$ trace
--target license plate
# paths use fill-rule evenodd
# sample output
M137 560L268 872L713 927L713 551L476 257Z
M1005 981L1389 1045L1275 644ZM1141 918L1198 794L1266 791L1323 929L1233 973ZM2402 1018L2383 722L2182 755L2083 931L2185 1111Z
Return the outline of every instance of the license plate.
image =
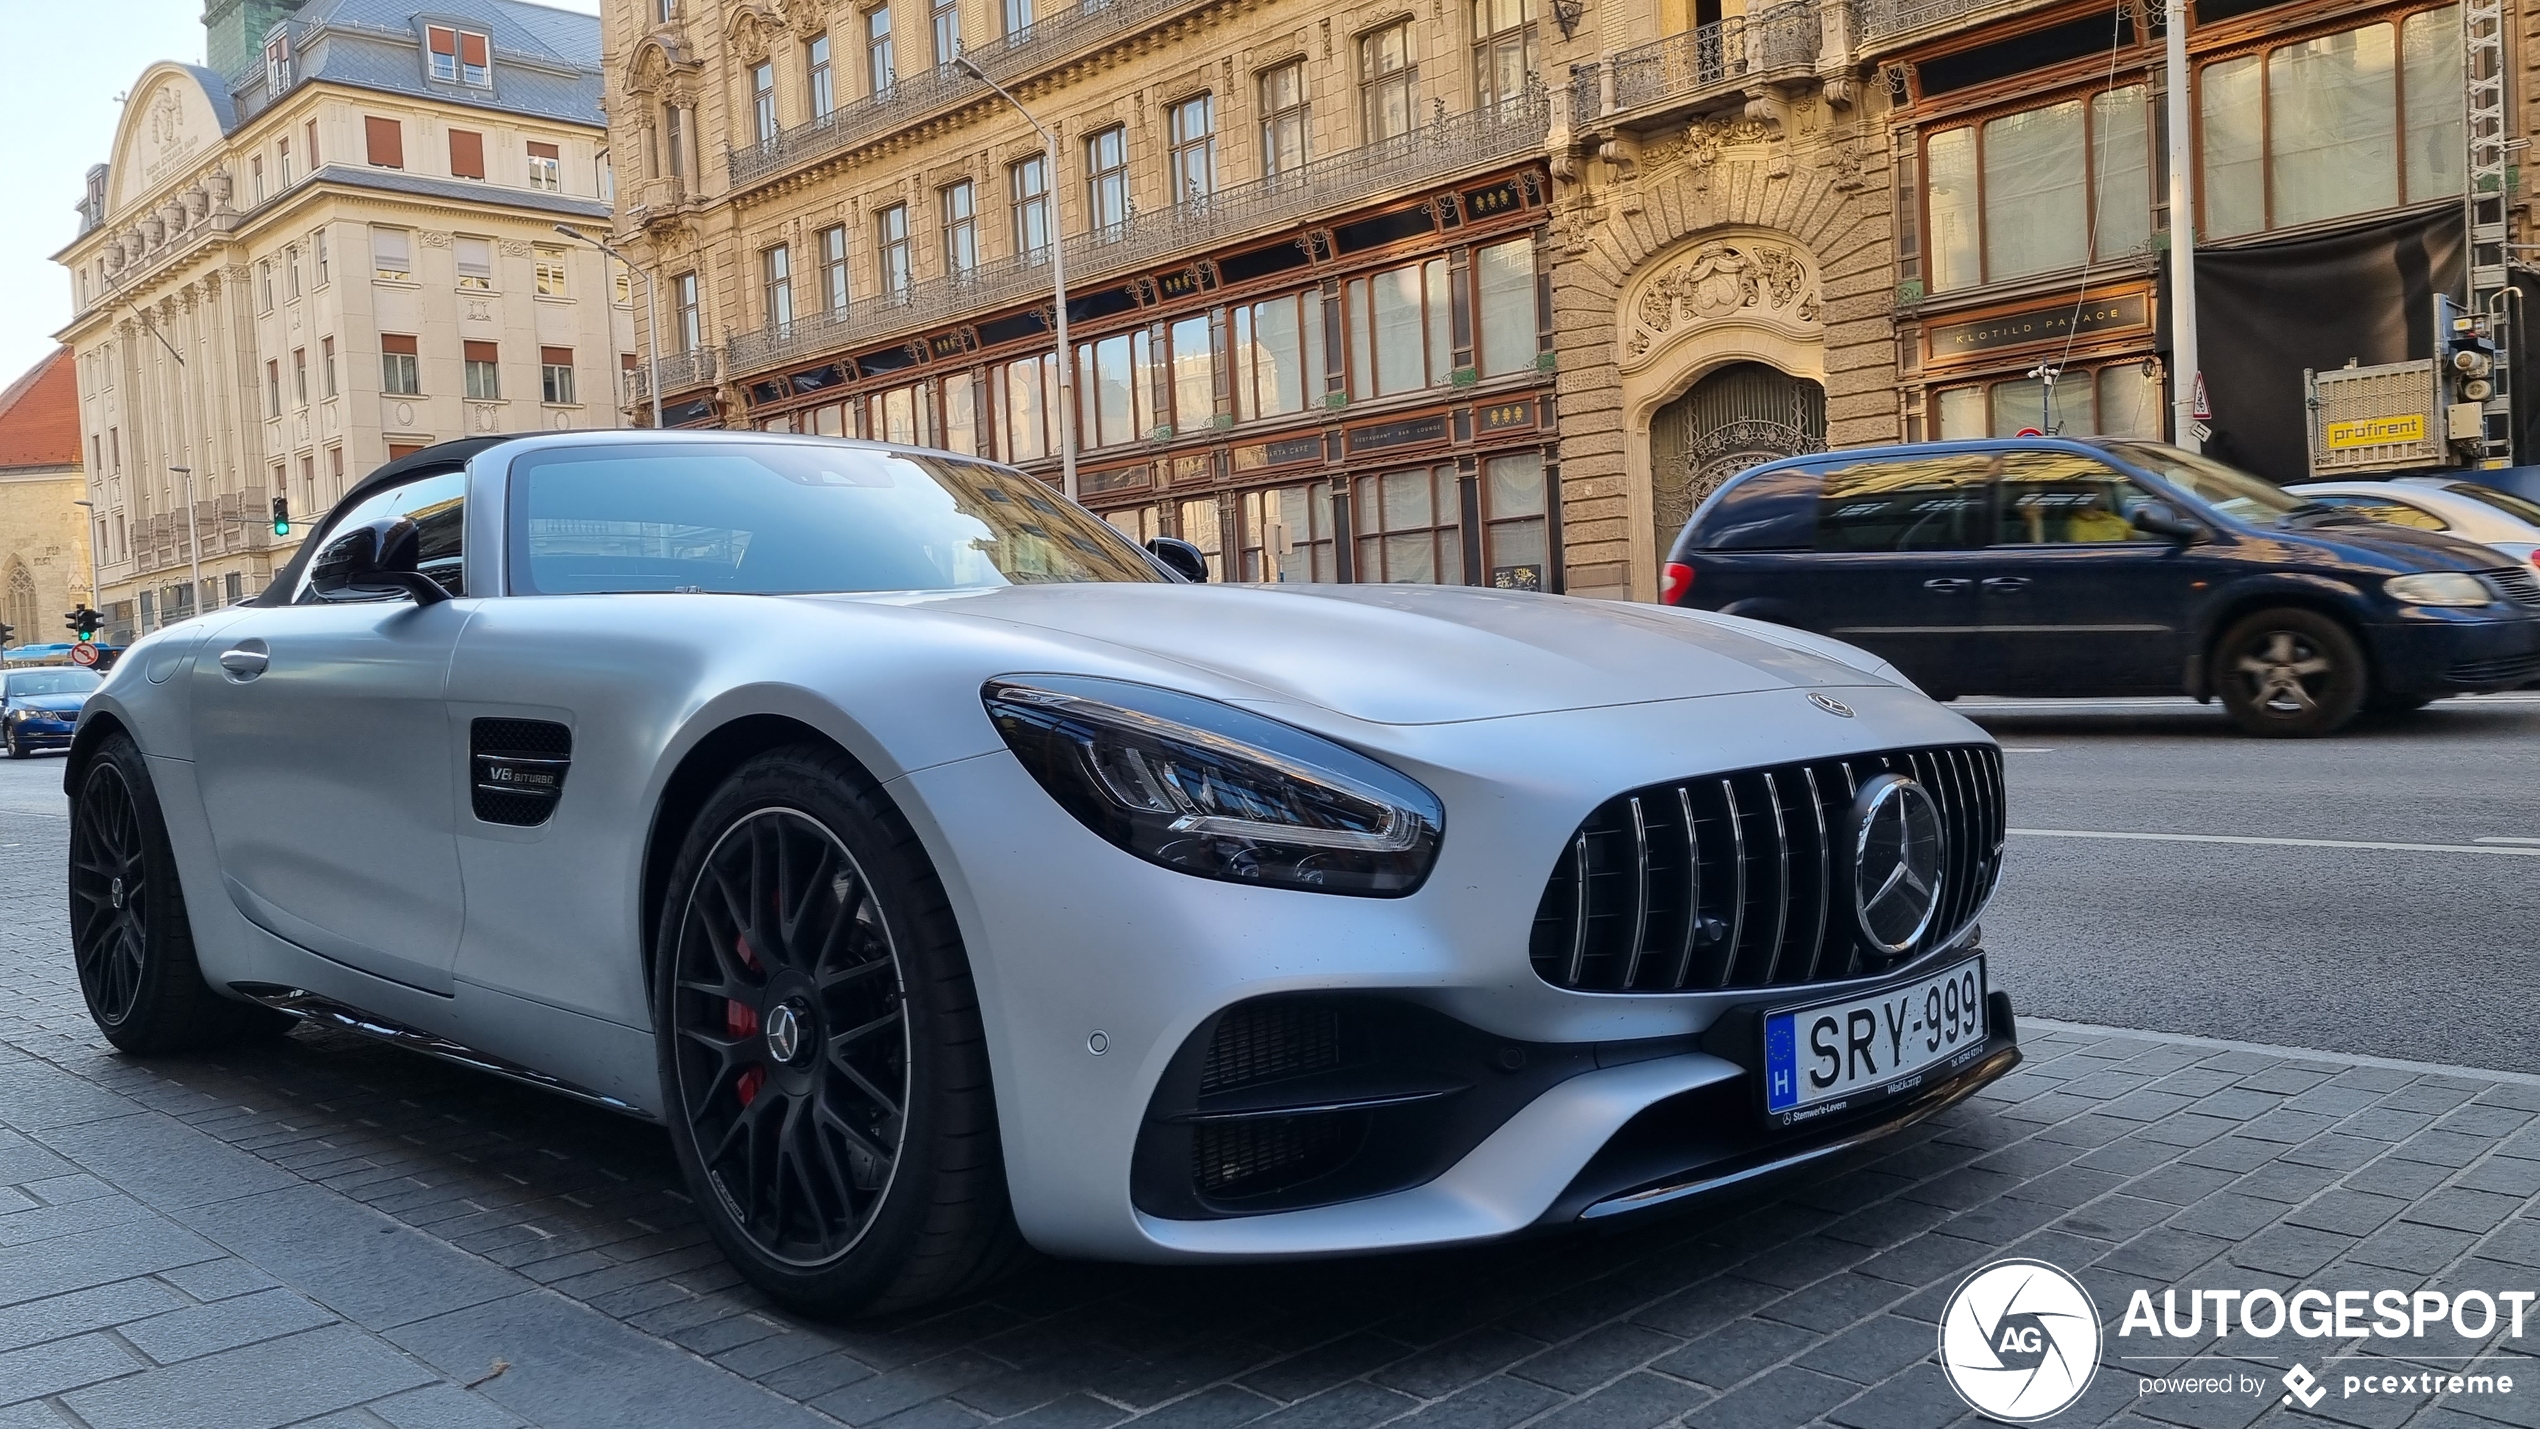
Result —
M1981 955L1914 981L1856 997L1801 1007L1769 1010L1763 1016L1765 1110L1784 1124L1918 1088L1936 1067L1970 1058L1986 1043L1985 972Z

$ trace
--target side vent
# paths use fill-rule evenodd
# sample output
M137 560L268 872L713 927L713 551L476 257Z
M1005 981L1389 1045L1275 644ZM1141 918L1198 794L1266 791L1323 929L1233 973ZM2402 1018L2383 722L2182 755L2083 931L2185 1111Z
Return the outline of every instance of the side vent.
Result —
M485 822L518 826L536 826L547 822L561 794L571 757L571 732L563 723L479 717L471 725L472 808L476 818Z

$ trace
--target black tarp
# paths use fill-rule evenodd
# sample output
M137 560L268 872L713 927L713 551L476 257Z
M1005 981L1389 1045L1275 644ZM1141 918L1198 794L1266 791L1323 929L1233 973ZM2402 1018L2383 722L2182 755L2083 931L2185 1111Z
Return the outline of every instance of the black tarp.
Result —
M2308 479L2302 371L2339 368L2352 358L2367 366L2436 356L2433 299L2438 292L2461 296L2466 278L2462 212L2457 205L2294 238L2197 253L2199 351L2216 432L2205 451L2282 483Z

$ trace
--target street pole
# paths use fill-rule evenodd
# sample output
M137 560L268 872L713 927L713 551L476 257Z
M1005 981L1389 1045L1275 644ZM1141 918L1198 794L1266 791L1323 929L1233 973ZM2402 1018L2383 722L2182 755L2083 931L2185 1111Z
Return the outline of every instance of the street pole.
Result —
M186 466L171 466L168 470L183 476L188 520L189 548L192 588L188 607L196 614L202 613L204 598L199 558L199 537L196 520L194 488L191 468Z
M2167 0L2165 19L2165 63L2170 261L2171 397L2173 442L2191 452L2202 451L2196 432L2195 397L2200 378L2195 283L2195 230L2191 96L2187 51L2188 8L2185 0Z
M647 337L648 385L653 429L660 430L663 425L658 356L659 334L654 284L648 275L609 245L565 224L555 224L554 231L594 248L626 267L630 275L644 283L647 318Z
M1021 114L1043 139L1049 174L1050 220L1050 249L1053 283L1063 492L1071 501L1078 498L1076 423L1077 414L1068 331L1068 304L1061 211L1064 190L1060 180L1060 152L1057 138L1017 98L988 76L967 55L955 58L954 65L986 85Z

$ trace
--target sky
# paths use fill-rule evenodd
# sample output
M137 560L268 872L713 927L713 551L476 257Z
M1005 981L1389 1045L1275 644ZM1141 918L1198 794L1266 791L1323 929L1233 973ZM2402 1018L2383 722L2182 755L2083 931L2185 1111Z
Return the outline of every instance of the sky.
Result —
M25 139L0 146L0 193L11 196L7 213L0 213L0 388L39 361L56 345L52 335L71 318L69 275L50 256L77 236L77 205L89 166L107 161L126 90L149 64L163 59L197 64L203 59L202 0L0 0L15 53L42 59L15 66L0 90L0 132ZM598 0L546 0L565 8L596 14Z

